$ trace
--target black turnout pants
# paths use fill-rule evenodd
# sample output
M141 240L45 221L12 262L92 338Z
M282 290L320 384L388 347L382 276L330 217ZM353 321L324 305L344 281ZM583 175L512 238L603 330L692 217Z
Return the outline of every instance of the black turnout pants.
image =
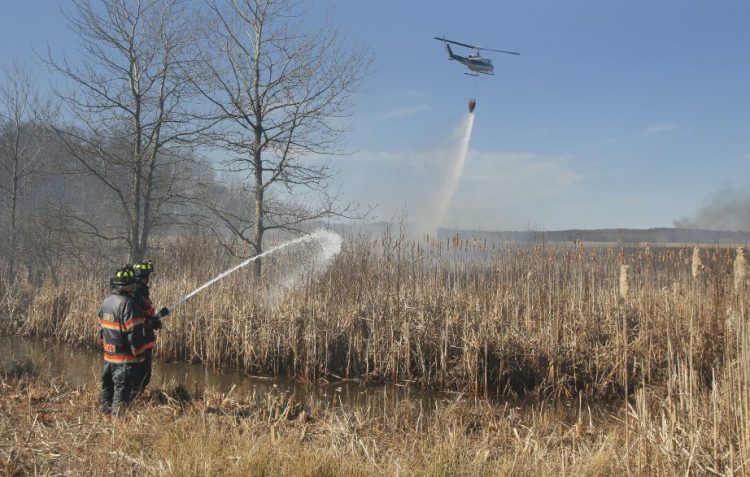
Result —
M152 372L152 364L153 350L148 348L143 354L144 362L137 364L138 370L137 384L136 394L139 394L143 392L150 381Z
M136 368L137 364L117 364L105 362L103 367L100 399L101 409L104 414L118 416L124 413L129 406L132 400L132 394L136 387L138 373Z

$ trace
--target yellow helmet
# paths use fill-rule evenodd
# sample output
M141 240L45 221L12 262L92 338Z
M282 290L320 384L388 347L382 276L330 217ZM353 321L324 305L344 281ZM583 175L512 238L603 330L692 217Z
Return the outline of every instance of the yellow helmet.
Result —
M136 272L134 268L130 266L126 266L116 271L111 281L114 286L123 286L135 283L136 281Z
M153 263L149 260L144 260L132 266L134 267L136 277L140 278L149 276L154 270Z

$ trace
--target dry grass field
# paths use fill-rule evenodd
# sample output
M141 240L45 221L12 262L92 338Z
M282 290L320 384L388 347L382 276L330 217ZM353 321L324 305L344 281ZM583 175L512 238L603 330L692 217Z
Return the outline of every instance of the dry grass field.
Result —
M206 395L176 406L164 391L129 417L131 424L116 430L96 422L93 390L42 389L33 381L4 381L2 444L7 469L75 469L96 473L98 468L52 457L77 442L79 457L87 456L102 469L114 469L104 456L118 455L119 466L138 465L142 472L155 474L328 475L477 475L481 474L588 475L654 474L750 475L750 336L745 249L721 247L598 247L496 243L464 239L416 241L397 235L349 238L332 267L316 280L300 275L299 284L285 293L278 293L295 257L280 256L265 262L266 275L260 283L240 271L174 311L159 339L159 359L195 361L218 368L235 366L253 374L286 375L308 380L349 378L369 382L395 382L437 390L461 391L466 397L425 422L406 404L387 421L354 414L323 414L307 408L302 421L265 404L226 403L234 411L249 406L248 418L211 410L215 404ZM92 344L96 333L95 312L105 292L102 277L73 277L37 288L21 286L12 298L25 319L13 332L54 338L73 344ZM227 262L203 243L184 239L153 256L159 268L152 293L158 305L170 303L222 270ZM486 404L484 395L528 401L527 411ZM20 442L32 443L40 452L22 451ZM46 438L60 443L48 449L42 444Z
M629 403L611 407L536 401L523 406L491 404L465 396L442 404L426 415L412 402L405 400L385 414L371 415L364 411L318 409L294 397L271 394L239 396L206 391L196 396L179 387L152 390L138 402L126 418L112 422L102 421L98 412L96 386L72 388L63 383L35 377L32 370L4 373L0 383L0 472L6 475L279 475L302 476L371 475L443 476L458 475L747 475L748 417L747 375L736 372L726 374L707 392L698 389L686 368L663 390L638 389Z

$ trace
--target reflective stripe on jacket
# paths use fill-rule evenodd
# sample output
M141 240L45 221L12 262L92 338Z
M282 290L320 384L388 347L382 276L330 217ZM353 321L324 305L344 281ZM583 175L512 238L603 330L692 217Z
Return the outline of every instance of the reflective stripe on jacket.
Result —
M105 360L112 363L136 363L144 361L142 355L147 345L144 334L145 320L143 316L142 304L133 296L114 293L105 299L100 308L99 315L100 336Z

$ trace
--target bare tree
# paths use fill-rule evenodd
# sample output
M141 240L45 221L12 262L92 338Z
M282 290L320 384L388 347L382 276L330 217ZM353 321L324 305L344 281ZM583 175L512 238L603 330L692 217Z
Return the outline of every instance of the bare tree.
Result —
M190 155L186 149L189 138L195 132L188 109L191 100L189 84L184 75L193 56L194 34L193 21L183 0L73 0L76 14L68 19L78 37L81 56L74 61L49 59L49 65L66 79L70 89L59 94L66 109L68 122L53 128L59 141L85 172L97 178L110 192L111 202L100 205L111 210L100 221L79 216L75 217L84 232L105 239L120 239L128 244L130 261L140 260L146 251L153 229L170 220L165 214L169 205L184 202L193 186L185 174L185 165ZM116 223L109 223L106 217L118 216Z
M19 208L22 195L31 183L33 178L41 171L44 161L43 148L44 138L40 136L49 112L49 102L41 98L28 70L15 61L10 67L3 69L3 81L0 85L0 191L3 195L3 201L7 203L8 221L8 255L7 260L10 279L15 276L17 262Z
M322 156L338 153L341 135L346 131L345 120L351 116L353 94L369 67L369 56L359 49L353 48L327 24L315 30L309 29L296 15L300 2L292 0L207 0L208 9L213 21L208 22L207 47L201 49L201 63L205 68L201 75L195 75L196 85L213 109L209 117L217 123L211 134L212 143L233 156L225 163L231 171L248 175L243 191L248 202L227 207L214 203L209 205L235 239L251 247L255 254L262 253L264 232L277 229L297 232L306 223L317 219L352 213L351 204L341 203L338 193L330 189L331 169ZM256 261L256 274L260 274L260 261Z

